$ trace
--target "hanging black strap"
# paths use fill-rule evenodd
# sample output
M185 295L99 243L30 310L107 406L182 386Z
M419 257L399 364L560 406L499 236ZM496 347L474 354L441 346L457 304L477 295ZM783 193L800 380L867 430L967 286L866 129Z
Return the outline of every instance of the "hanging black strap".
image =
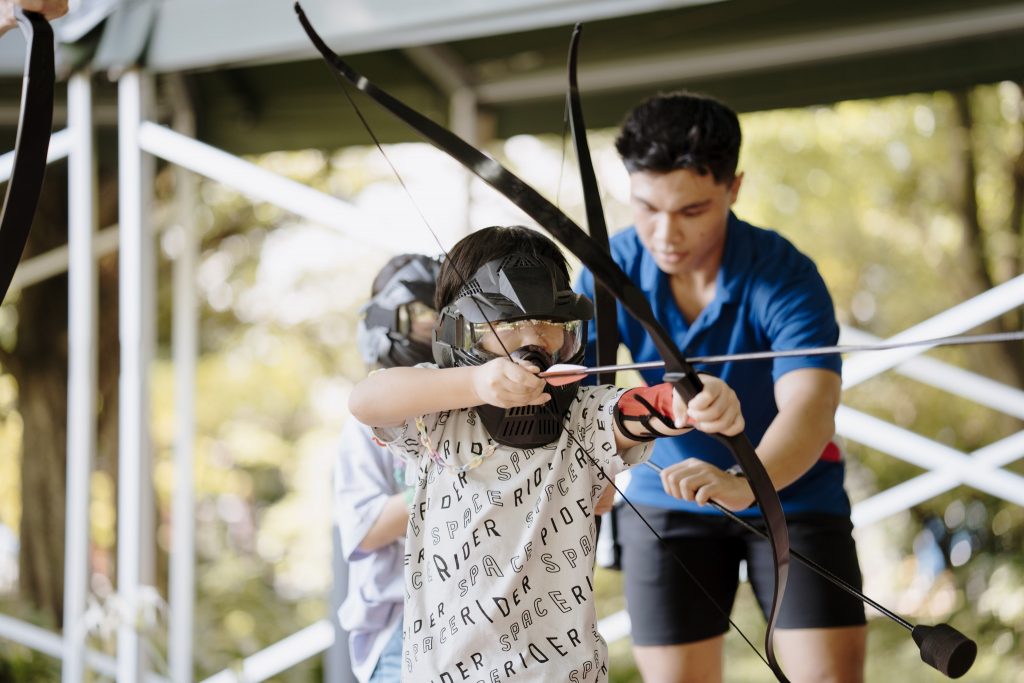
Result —
M27 241L41 192L52 125L54 88L54 39L51 27L41 14L16 10L18 23L26 39L27 47L23 86L13 165L7 188L0 220L0 304L5 297Z

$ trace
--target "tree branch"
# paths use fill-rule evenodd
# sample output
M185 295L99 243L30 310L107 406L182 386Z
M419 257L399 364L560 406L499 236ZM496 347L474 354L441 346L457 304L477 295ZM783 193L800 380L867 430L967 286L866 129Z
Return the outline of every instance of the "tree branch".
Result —
M977 174L973 136L973 116L971 111L969 90L960 89L952 92L957 120L959 137L959 154L962 168L960 193L962 200L961 210L963 221L964 248L962 253L978 291L985 291L994 287L994 279L987 265L985 239L980 220L976 190Z
M1012 188L1012 201L1009 221L1009 230L1015 239L1015 248L1009 257L1010 272L1012 276L1018 275L1024 272L1024 145L1021 150L1011 168ZM1018 83L1019 93L1018 108L1022 132L1024 132L1024 83Z

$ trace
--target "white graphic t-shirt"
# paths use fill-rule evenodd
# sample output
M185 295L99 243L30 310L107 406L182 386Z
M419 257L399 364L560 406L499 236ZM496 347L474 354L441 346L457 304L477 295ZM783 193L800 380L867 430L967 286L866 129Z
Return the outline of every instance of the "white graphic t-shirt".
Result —
M418 474L405 551L404 681L419 683L506 683L602 683L608 680L607 646L597 631L593 581L596 529L593 507L608 482L606 477L650 457L647 443L617 455L612 427L612 409L622 390L615 387L581 387L563 423L567 428L556 442L534 450L504 446L492 441L473 408L431 414L398 428L376 430L396 454L414 461Z

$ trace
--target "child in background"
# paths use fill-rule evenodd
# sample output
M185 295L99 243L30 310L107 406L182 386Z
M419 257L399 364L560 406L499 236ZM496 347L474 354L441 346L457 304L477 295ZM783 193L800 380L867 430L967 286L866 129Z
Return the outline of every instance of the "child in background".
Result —
M468 235L453 248L442 266L434 303L440 317L433 338L436 364L377 372L358 384L350 397L350 411L415 468L415 490L404 555L406 600L402 681L421 683L534 681L607 682L607 648L597 629L593 582L595 529L594 506L608 482L604 472L641 463L650 455L647 442L659 436L676 436L692 428L735 435L744 425L734 393L723 382L708 376L704 390L687 405L667 384L624 391L614 387L550 386L535 374L555 363L576 363L582 358L586 320L593 318L590 300L571 291L565 258L554 243L537 232L521 227L493 227Z
M343 429L335 474L336 523L339 527L343 554L349 565L349 584L346 599L339 612L340 623L349 634L350 661L359 683L397 683L401 676L404 538L409 515L404 463L374 440L369 428L351 418ZM432 357L430 340L437 313L432 307L439 262L425 256L406 254L393 257L374 279L371 302L363 309L357 336L363 359L370 368L383 368L428 362Z

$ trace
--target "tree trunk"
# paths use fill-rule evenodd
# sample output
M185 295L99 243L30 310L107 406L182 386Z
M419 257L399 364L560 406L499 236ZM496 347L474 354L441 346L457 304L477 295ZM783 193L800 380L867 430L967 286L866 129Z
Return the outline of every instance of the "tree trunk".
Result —
M17 343L7 362L18 383L18 408L23 421L22 464L22 513L20 527L19 575L22 595L57 624L61 623L63 604L66 427L67 415L67 277L53 277L22 290L17 304L18 314ZM67 228L66 175L60 171L48 173L24 259L66 243Z
M983 227L981 223L977 195L977 179L976 156L973 139L974 120L970 105L970 93L966 90L953 91L958 128L961 188L960 193L964 241L960 260L967 267L968 279L968 296L974 296L999 284L994 274L996 269L988 252ZM998 376L1008 376L1008 383L1024 387L1024 360L1017 351L1015 344L997 344L998 352L987 357L998 358L997 367L991 368ZM1016 329L1011 316L999 316L991 323L998 331L1007 332Z
M23 422L19 579L21 597L60 627L63 615L64 546L67 432L67 274L50 278L22 290L16 304L18 313L17 344L9 354L0 350L0 365L15 377L18 387L18 409ZM117 254L100 259L98 270L100 279L98 397L98 442L96 468L110 472L116 481L117 447L118 332L117 321ZM67 243L67 180L62 168L49 170L24 260ZM116 216L116 175L108 173L100 178L99 224L108 225Z

